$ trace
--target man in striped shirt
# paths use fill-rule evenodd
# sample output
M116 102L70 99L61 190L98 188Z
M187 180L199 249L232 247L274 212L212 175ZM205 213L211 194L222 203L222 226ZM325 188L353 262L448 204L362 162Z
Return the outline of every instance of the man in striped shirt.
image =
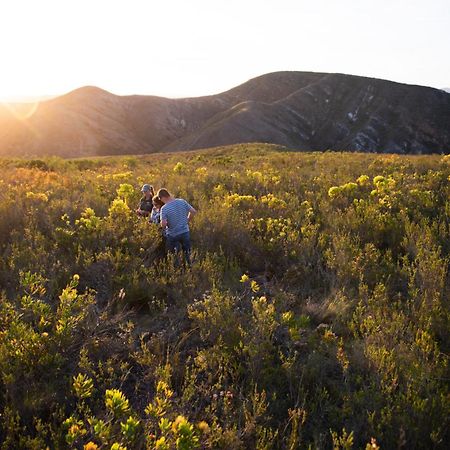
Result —
M166 248L168 252L177 252L182 248L187 265L191 265L190 254L191 248L189 222L196 211L188 202L182 199L172 197L170 193L166 189L162 188L158 192L157 196L164 204L161 209L161 227L166 230Z

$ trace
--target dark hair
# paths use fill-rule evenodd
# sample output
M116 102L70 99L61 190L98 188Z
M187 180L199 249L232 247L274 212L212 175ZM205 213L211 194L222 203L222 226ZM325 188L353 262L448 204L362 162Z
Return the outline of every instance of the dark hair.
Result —
M163 188L162 188L158 190L157 196L159 199L164 198L170 197L171 195L167 189Z
M162 207L164 204L161 200L156 194L152 199L153 205L158 207Z

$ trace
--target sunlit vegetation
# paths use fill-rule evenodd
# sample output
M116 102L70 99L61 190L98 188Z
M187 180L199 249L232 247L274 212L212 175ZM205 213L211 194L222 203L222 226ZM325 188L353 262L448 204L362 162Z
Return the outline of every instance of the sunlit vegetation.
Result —
M294 153L263 145L242 145L211 151L146 156L87 159L0 160L0 439L3 449L77 448L82 449L254 449L447 448L450 411L448 354L449 348L450 158L441 156L413 157L342 153ZM192 225L193 265L190 271L164 258L159 229L134 215L143 182L167 187L199 210Z

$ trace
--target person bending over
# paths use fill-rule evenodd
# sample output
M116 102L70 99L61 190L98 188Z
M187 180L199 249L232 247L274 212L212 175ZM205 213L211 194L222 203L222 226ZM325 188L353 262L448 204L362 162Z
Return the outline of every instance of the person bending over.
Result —
M158 191L157 196L164 204L161 209L161 227L166 230L166 250L169 252L179 252L180 246L183 251L185 260L189 266L191 263L190 255L191 247L189 223L196 211L185 199L175 198L165 189L163 188Z

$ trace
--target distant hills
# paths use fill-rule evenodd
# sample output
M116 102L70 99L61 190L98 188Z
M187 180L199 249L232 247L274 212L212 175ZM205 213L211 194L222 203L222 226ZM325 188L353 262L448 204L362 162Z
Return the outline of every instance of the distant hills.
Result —
M350 75L303 72L277 72L260 76L226 92L215 95L195 98L172 99L153 96L118 96L95 87L83 87L65 95L44 101L37 105L0 106L0 155L56 155L66 157L146 153L195 149L247 142L267 142L301 150L350 150L366 152L388 152L414 154L445 153L450 151L450 95L442 90Z

